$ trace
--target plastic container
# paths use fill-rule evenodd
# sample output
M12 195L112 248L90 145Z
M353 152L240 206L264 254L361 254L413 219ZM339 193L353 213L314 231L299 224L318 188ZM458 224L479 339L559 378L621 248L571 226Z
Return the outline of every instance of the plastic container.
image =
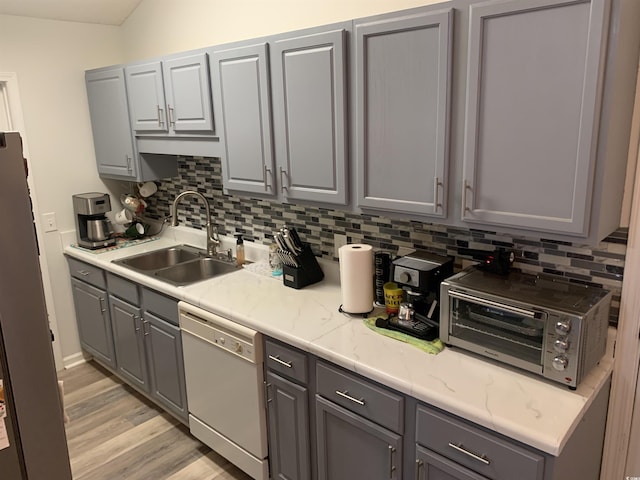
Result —
M236 248L236 261L238 266L242 266L245 262L245 258L244 243L241 234L237 234L236 237L237 237Z

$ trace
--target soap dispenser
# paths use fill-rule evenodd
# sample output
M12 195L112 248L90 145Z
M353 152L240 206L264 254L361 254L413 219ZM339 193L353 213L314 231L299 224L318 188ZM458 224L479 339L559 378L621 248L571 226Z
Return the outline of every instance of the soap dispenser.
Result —
M245 258L244 245L242 237L242 234L236 234L237 239L236 246L236 261L238 266L242 266L245 262Z

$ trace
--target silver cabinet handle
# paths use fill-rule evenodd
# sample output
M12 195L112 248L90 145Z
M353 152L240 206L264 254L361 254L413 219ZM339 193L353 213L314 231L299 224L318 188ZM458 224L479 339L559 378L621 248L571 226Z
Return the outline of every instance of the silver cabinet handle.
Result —
M396 450L393 446L389 445L388 447L389 455L389 478L393 480L393 473L396 468L393 462L393 456Z
M433 202L434 206L434 210L438 210L438 207L442 207L442 204L438 203L438 193L439 187L441 184L438 177L434 177L434 198Z
M105 306L104 299L103 297L99 297L100 306L101 310L102 313L106 312L106 308Z
M280 359L279 356L275 356L269 355L268 358L278 363L279 364L288 368L292 368L292 362L287 362Z
M132 158L128 155L126 155L127 167L127 169L130 173L132 170L131 164Z
M139 325L138 327L138 322L140 318L136 315L133 315L134 329L137 332L141 331L140 330Z
M86 277L86 276L90 275L90 272L86 270L78 270L77 273L79 273L81 275Z
M336 390L335 393L340 396L353 402L359 405L364 406L365 402L363 398L359 399L353 397L349 395L348 396L348 391L346 390L343 392Z
M271 385L271 384L265 381L264 384L265 393L266 403L271 403L272 399L269 398L269 388Z
M288 187L287 185L286 187L283 179L283 175L287 175L288 176L286 171L281 167L279 167L280 178L281 190L281 191L283 194Z
M174 109L169 105L167 105L168 109L169 117L169 123L171 126L175 126L175 121L173 117L173 113Z
M149 334L148 327L149 321L142 317L139 318L142 320L143 328L143 334L144 336L148 336Z
M416 461L415 474L415 480L420 480L420 472L423 466L424 466L424 462L421 460L417 459Z
M158 123L159 127L164 127L165 121L164 109L160 107L160 105L157 106L158 114Z
M266 164L264 166L263 178L265 193L271 186L268 182L268 174L270 177L271 171L272 170L268 168Z
M469 183L466 179L463 181L462 202L462 213L463 217L464 215L467 211L471 211L471 208L467 206L467 191L471 189Z
M483 455L481 456L469 451L462 446L462 444L454 444L449 441L448 446L454 449L459 452L464 454L486 465L488 465L492 462Z

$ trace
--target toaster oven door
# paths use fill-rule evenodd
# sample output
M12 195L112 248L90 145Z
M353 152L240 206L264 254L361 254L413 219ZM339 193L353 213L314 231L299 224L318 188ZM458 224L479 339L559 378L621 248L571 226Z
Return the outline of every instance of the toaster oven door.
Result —
M534 372L541 373L544 356L546 313L506 304L498 301L449 289L449 321L448 332L450 342L476 352Z

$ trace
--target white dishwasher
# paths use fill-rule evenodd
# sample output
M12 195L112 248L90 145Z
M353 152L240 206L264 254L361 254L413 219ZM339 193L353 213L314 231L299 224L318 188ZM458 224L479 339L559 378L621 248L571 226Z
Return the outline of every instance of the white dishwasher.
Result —
M266 417L264 399L262 345L261 334L224 318L183 302L179 303L190 430L193 435L257 480L268 480L268 474Z

